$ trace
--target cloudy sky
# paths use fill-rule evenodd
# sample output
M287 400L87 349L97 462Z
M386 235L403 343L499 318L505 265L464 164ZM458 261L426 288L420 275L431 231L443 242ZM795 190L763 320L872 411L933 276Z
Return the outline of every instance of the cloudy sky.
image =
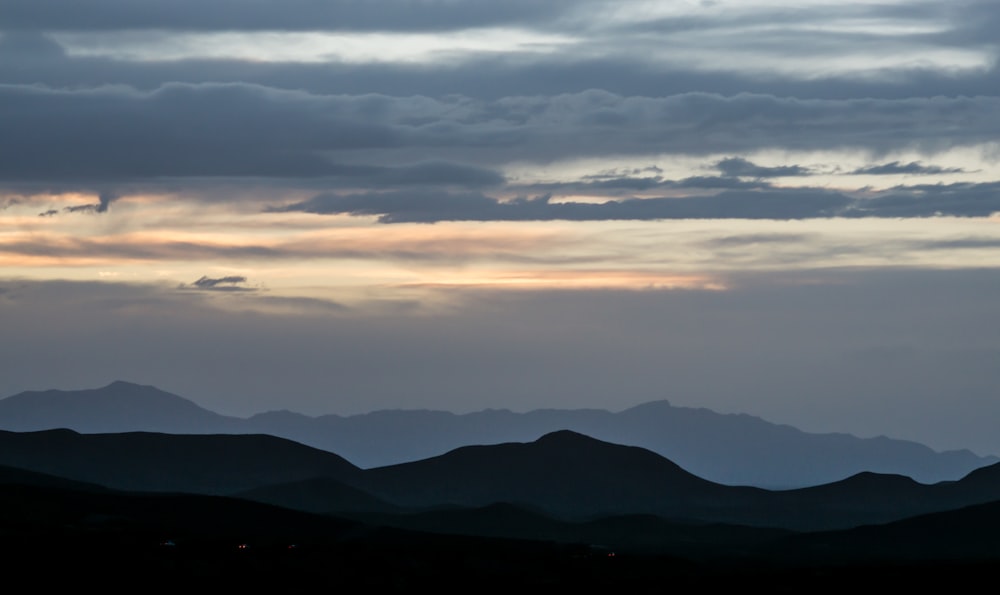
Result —
M473 411L485 408L625 408L652 400L757 416L803 429L913 439L938 449L969 448L981 454L1000 454L1000 103L1000 8L996 0L919 1L583 0L0 0L0 397L31 389L98 387L118 379L159 386L221 413L243 416L272 409L347 414L397 407Z

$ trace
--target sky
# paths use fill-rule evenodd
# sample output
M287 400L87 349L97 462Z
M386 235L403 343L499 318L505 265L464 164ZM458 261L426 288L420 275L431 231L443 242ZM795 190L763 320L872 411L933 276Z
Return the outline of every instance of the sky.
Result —
M157 386L219 413L244 417L269 410L346 415L390 408L446 410L596 408L618 411L653 400L755 416L811 431L909 439L934 447L1000 455L1000 69L1000 4L995 0L916 1L592 0L0 0L0 398L25 390L97 388L118 379Z

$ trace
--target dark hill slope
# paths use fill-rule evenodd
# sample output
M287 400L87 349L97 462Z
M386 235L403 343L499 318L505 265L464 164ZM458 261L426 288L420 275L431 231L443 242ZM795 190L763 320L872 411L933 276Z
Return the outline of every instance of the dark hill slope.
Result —
M139 432L115 434L81 434L68 430L49 430L40 432L19 433L0 431L0 464L39 472L124 490L193 492L207 494L227 494L256 487L322 476L337 478L349 477L359 472L358 468L337 455L280 438L263 435L177 435Z
M558 431L544 436L533 442L463 447L440 456L420 461L366 470L360 477L359 487L397 504L412 507L427 507L440 505L482 506L498 502L516 503L547 511L552 514L574 518L602 515L648 512L666 516L700 514L711 516L718 511L764 495L765 490L720 485L697 477L656 453L637 447L611 444L569 431Z

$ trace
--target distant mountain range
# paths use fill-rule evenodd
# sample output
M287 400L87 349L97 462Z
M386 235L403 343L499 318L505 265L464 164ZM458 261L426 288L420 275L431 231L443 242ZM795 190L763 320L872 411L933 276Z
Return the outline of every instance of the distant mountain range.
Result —
M916 442L885 438L860 438L842 433L812 434L743 414L722 414L703 409L676 407L665 401L652 402L615 413L596 409L543 409L520 413L500 409L464 414L422 410L388 410L348 416L328 415L313 417L286 411L266 412L245 419L213 413L186 399L152 387L116 381L102 388L71 391L28 391L0 400L0 429L19 432L64 428L84 433L156 432L178 434L263 434L283 438L339 455L360 468L371 468L426 459L462 446L532 441L549 432L569 430L612 443L642 447L664 456L694 475L717 483L773 488L795 488L834 482L862 472L904 475L922 483L956 480L973 470L1000 461L997 456L979 456L967 450L938 452Z

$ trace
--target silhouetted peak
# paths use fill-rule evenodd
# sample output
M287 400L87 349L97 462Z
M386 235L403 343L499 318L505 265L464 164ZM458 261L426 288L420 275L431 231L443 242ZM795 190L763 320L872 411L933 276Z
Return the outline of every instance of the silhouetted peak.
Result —
M995 479L1000 480L1000 462L998 462L981 467L970 472L959 481L965 482L978 481L986 481Z
M569 445L586 443L591 444L599 443L603 444L604 442L583 434L570 430L558 430L546 434L537 439L534 443L542 445Z
M102 388L108 390L140 389L150 389L155 387L148 385L143 385L121 380L116 380Z
M868 471L864 471L855 474L841 481L841 483L856 485L867 485L871 486L878 485L909 485L918 483L910 477L900 474L884 473L880 473Z
M663 399L640 404L626 409L627 412L654 412L667 410L673 408L673 406L667 399Z
M36 430L22 433L26 435L40 435L49 437L54 439L57 438L67 438L81 436L81 433L68 428L51 428L53 429Z

